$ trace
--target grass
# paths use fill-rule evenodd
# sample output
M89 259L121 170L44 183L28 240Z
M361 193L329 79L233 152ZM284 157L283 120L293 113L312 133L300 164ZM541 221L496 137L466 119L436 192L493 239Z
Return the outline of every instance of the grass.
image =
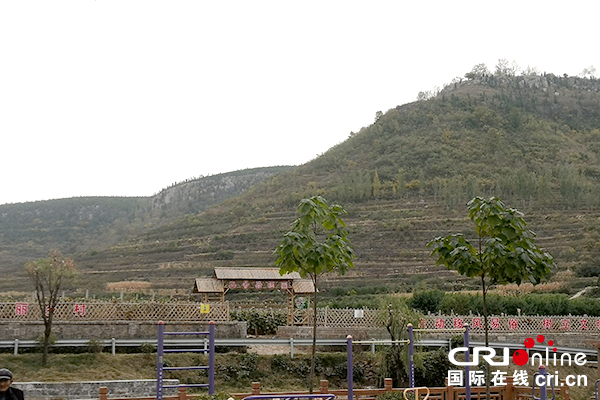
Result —
M147 354L119 354L115 355L107 354L92 354L88 353L80 354L54 354L50 355L47 367L41 367L41 354L28 354L14 355L0 354L0 364L9 369L15 374L15 381L50 381L57 382L132 379L151 379L156 377L156 358Z
M51 354L47 368L41 367L41 355L36 353L15 355L0 353L0 364L14 372L16 382L64 382L110 380L156 379L156 354L142 354ZM303 391L308 389L307 380L310 357L304 354L296 355L293 360L287 355L263 355L231 352L216 354L216 390L220 393L237 393L250 392L251 382L259 381L263 392L288 391ZM317 360L317 379L327 379L331 389L346 388L346 352L339 353L319 353ZM382 387L382 378L379 374L381 358L379 353L374 355L367 351L354 354L355 388L368 387ZM584 387L570 387L571 399L584 399L593 394L593 388L598 372L596 366L585 365L568 367L549 367L548 372L553 375L557 370L561 379L570 374L588 376L588 384ZM205 356L185 353L168 355L164 364L174 366L206 365ZM206 383L205 371L199 373L194 371L179 371L166 374L165 378L177 378L183 383ZM510 366L508 373L510 377L514 369L527 369L530 380L537 368L527 365L523 367Z
M114 380L156 379L156 354L107 354L103 353L63 354L51 354L47 367L41 367L41 354L33 353L16 355L0 353L0 364L14 373L16 382L64 382ZM249 392L253 381L259 381L263 391L300 390L307 390L307 379L311 356L300 354L291 359L288 355L260 355L252 353L243 353L231 352L216 354L215 386L219 392ZM318 379L328 379L332 388L345 387L346 365L346 352L342 353L322 353L317 360L317 369ZM207 365L206 356L188 353L170 354L165 357L165 366L182 366ZM165 373L165 378L179 379L181 383L207 383L206 371L174 371ZM372 365L373 369L363 378L357 379L357 385L376 385L375 359L369 352L358 356L356 362L362 365Z

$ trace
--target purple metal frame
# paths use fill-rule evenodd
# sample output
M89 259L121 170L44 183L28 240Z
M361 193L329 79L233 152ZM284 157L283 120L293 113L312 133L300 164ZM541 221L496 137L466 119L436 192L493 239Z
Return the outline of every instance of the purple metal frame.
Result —
M409 355L408 353L409 361L409 388L415 388L415 380L414 373L415 375L414 358L414 338L413 325L409 323L407 326L408 333L409 347Z
M536 400L548 400L547 394L548 380L547 376L548 376L545 366L541 365L539 368L539 372L535 373L533 377L532 388L532 398ZM544 385L540 385L540 397L535 397L535 393L536 377L539 375L545 376L544 381ZM552 390L552 396L553 394L552 400L556 399L555 389L554 382L551 377L550 379Z
M464 333L464 347L466 347L465 356L465 362L470 362L470 358L469 325L464 323L465 332ZM471 400L470 372L470 366L466 365L465 368L465 388L466 400Z
M215 322L210 320L209 327L209 332L164 332L164 321L158 321L158 328L157 357L157 400L163 400L163 388L196 387L208 387L210 396L214 394L215 350ZM175 370L208 370L209 384L163 385L164 379L164 371ZM179 353L181 352L199 352L208 353L209 357L209 366L165 367L164 366L164 353ZM208 349L164 349L164 335L209 335L209 344Z
M348 390L348 394L347 396L348 400L353 400L353 351L352 336L348 334L347 339L347 372Z

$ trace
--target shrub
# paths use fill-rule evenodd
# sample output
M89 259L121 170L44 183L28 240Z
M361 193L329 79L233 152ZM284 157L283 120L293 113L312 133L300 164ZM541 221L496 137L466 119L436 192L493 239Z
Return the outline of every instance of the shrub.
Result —
M253 378L257 376L258 368L258 362L259 358L258 354L254 353L250 353L242 355L239 365L239 369L237 373L237 380L244 379Z
M281 311L271 310L258 310L253 308L247 310L235 311L231 313L231 318L234 320L247 322L247 330L249 334L261 335L276 334L278 326L283 326L287 324L287 315Z
M520 308L522 314L531 315L566 315L570 314L577 315L600 316L600 300L586 297L570 300L567 294L532 294L517 297L513 296L503 296L495 294L490 294L488 298L488 310L490 315L499 315L503 313L507 315L517 315ZM483 315L482 297L478 294L476 295L456 293L451 294L446 294L440 306L440 310L445 314L455 313L461 315L467 315L471 313Z
M431 290L415 291L412 298L408 302L409 306L425 313L430 312L435 313L440 310L440 306L446 294L443 291L436 289Z
M104 347L104 345L102 341L98 339L91 339L87 342L86 346L87 352L97 354L102 352Z
M156 352L156 346L151 343L147 342L140 344L140 351L143 353L150 354Z
M600 276L600 265L597 264L592 262L587 262L574 268L574 272L575 272L577 276L584 277L595 277Z
M377 400L404 400L403 392L401 391L393 391L389 392L385 392L382 394L377 396Z
M423 357L421 362L415 362L415 386L441 387L445 387L445 379L448 374L448 370L452 368L452 365L449 360L448 354L444 348L437 349L439 350L423 353L417 353L416 357Z
M286 355L280 354L276 354L273 358L271 362L271 370L278 372L282 372L291 374L294 373L294 365L291 361L290 357Z

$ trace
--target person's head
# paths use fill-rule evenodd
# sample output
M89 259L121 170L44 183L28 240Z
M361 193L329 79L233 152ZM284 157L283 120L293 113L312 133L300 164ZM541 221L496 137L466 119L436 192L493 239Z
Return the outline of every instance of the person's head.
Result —
M0 372L0 392L5 392L9 388L13 381L13 379L12 381L13 375L11 371L7 369L1 367Z

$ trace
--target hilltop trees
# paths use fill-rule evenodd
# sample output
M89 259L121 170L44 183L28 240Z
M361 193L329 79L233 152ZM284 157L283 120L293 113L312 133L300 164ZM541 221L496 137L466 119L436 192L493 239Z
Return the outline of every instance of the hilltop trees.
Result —
M58 250L51 250L47 258L43 258L26 264L25 268L35 288L37 302L39 306L44 325L42 365L46 367L55 310L58 303L60 290L67 284L72 281L75 275L75 265L72 259L64 257Z
M297 208L298 218L293 222L291 231L285 233L281 243L275 251L277 258L275 263L280 269L280 275L292 272L297 272L303 277L309 277L313 283L315 289L313 305L313 337L311 367L309 387L312 394L315 369L317 314L317 297L319 278L323 273L330 273L336 271L342 275L350 268L354 268L353 261L355 256L348 239L342 216L348 213L338 204L329 205L326 199L320 196L314 196L310 198L301 200Z
M490 72L488 68L485 63L481 63L474 66L471 71L465 74L465 78L470 79L480 78L487 75L490 75Z

